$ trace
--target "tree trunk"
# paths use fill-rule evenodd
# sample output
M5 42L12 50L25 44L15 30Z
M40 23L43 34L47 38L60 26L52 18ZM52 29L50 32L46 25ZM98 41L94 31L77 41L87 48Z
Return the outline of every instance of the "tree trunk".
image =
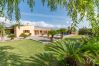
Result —
M93 64L91 63L85 63L84 66L93 66Z
M51 41L52 43L53 41L54 35L53 37L53 35L50 37Z
M63 33L61 33L61 39L63 39Z
M68 57L64 59L64 63L68 64L68 66L77 66L76 62L73 58L69 57Z
M5 39L4 40L4 35L5 31L3 29L1 32L1 40L4 41Z

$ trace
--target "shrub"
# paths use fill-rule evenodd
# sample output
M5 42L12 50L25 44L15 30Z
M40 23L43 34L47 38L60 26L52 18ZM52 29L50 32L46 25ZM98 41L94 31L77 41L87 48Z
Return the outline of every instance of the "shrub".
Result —
M69 34L73 34L71 33L75 34L76 30L77 31L76 27L71 26L73 27L68 27L67 33Z
M82 35L92 35L93 33L92 34L92 29L86 28L82 28L80 29L79 30L79 34Z
M32 34L30 33L21 33L20 37L21 37L25 38L30 36Z
M57 33L57 31L55 30L50 30L48 33L49 36L51 36L50 39L52 43L54 37Z
M61 34L61 39L63 39L65 33L66 34L67 33L67 29L63 28L61 28L58 30L56 31L60 33L58 34Z
M16 37L15 34L9 34L8 37L12 40Z
M7 35L11 34L10 30L5 30L5 34Z

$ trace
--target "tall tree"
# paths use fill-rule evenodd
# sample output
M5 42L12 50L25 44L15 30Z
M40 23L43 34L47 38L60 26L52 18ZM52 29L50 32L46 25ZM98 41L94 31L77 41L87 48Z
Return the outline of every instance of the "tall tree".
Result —
M98 24L99 20L98 18L99 16L99 0L41 0L43 5L47 2L48 6L52 11L56 9L58 9L56 8L60 6L67 9L68 13L72 19L73 23L74 21L73 25L75 25L81 21L82 21L85 16L90 23L93 29L93 32L96 32L99 27L99 22ZM0 16L5 15L5 10L7 10L7 16L11 19L12 19L12 15L14 12L16 20L19 21L20 19L20 11L19 4L22 2L26 2L27 1L27 3L31 9L32 9L35 3L35 0L4 0L0 0L0 14L1 12Z
M74 27L75 25L76 27L76 23L77 24L83 20L85 16L86 18L86 20L89 21L89 22L91 25L93 29L93 31L94 33L99 33L99 32L97 32L99 27L99 18L98 20L99 16L99 0L48 0L48 3L50 3L48 6L52 9L54 9L60 6L57 5L59 5L65 7L66 7L66 8L68 12L68 13L72 19Z

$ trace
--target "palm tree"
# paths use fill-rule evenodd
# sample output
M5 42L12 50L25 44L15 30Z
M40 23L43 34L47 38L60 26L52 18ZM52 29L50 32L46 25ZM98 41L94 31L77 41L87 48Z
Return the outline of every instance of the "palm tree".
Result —
M70 66L94 66L91 64L96 64L94 62L97 57L99 56L98 52L99 48L99 45L97 44L92 43L94 44L91 43L90 45L90 42L89 42L85 44L83 42L79 41L74 41L68 40L70 41L60 41L54 42L54 43L49 45L48 47L47 45L46 51L51 52L53 53L54 57L56 57L59 61L65 63L63 64L68 64ZM60 66L62 66L61 64Z
M33 66L58 66L58 62L54 56L50 53L41 53L36 55L34 56L36 57L30 57L30 61L31 61Z
M64 28L62 28L58 30L61 35L61 39L63 39L64 33L66 33L68 31Z
M35 63L36 65L37 66L54 66L52 65L57 66L94 66L96 64L96 60L99 55L98 50L99 52L99 45L94 43L94 41L90 41L92 42L87 41L86 43L81 41L76 40L78 41L71 40L73 41L69 40L59 40L61 41L54 42L51 44L46 45L45 49L45 53L39 54L38 54L34 57L31 58L31 59L34 65ZM91 40L93 40L92 38Z
M49 36L52 36L50 38L52 43L54 36L55 35L57 34L56 30L50 30L48 33Z

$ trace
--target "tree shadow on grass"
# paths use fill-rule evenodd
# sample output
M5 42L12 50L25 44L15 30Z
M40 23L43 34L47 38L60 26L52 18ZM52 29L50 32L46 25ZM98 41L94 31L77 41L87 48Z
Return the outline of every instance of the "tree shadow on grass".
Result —
M4 46L0 47L0 66L24 66L24 59L23 61L22 56L19 55L11 52L9 52L9 50L13 50L15 48L8 46Z

